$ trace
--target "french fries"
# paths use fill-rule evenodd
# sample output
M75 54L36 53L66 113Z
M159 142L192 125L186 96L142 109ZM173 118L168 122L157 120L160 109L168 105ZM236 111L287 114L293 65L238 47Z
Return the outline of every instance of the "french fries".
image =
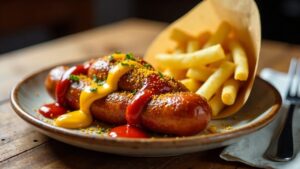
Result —
M165 75L172 77L177 80L179 80L184 79L186 74L186 70L173 69L167 68L169 69L164 69L166 70L162 73Z
M199 64L204 65L212 63L221 60L225 58L225 55L223 50L220 44L215 45L195 52L183 54L159 54L155 56L156 60L158 60L160 63L162 67L168 67L180 69L186 69L199 66Z
M221 64L220 68L215 71L204 83L196 92L196 94L198 94L204 97L208 100L210 100L210 99L228 78L233 74L235 66L232 62L231 62L226 61Z
M240 82L236 80L232 79L229 79L229 80L225 82L222 90L221 97L223 103L227 105L231 105L234 104L237 94L240 84Z
M192 41L188 41L187 46L187 50L186 48L187 53L195 52L196 51L200 48L199 43L197 40L190 40Z
M229 47L231 51L234 63L237 65L236 68L234 76L234 79L243 81L247 80L249 72L248 63L246 54L244 50L241 46L237 41L234 40L229 43Z
M186 42L191 39L193 39L193 37L179 29L175 28L175 30L174 28L171 34L171 37L170 38L178 42Z
M230 25L226 22L224 22L220 24L215 33L215 34L212 35L209 40L205 43L204 48L217 44L221 44L225 39L228 35L230 33L231 29Z
M201 86L201 82L198 81L194 79L189 78L187 79L186 79L179 81L184 85L185 85L188 90L189 88L189 91L194 92L196 92L199 88Z
M205 32L199 34L199 37L193 37L187 33L179 29L175 28L171 35L171 39L177 42L177 48L168 53L156 54L155 59L160 63L159 67L164 68L163 73L173 77L178 80L190 90L190 91L202 96L207 99L212 109L212 116L218 116L226 106L234 105L238 97L239 91L243 84L243 82L247 80L249 75L249 67L246 52L235 35L234 29L225 21L218 26L215 33Z
M190 78L203 82L207 80L214 71L213 70L208 68L204 66L200 66L196 68L192 68L188 69L187 73L186 74L187 77Z
M221 110L225 107L225 104L222 102L221 97L221 92L217 92L209 102L210 107L211 105L212 111L212 116L217 116Z

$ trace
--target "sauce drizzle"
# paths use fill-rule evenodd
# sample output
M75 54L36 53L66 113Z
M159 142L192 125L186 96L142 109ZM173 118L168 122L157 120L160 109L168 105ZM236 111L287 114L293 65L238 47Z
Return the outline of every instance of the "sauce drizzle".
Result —
M143 110L146 106L149 101L151 100L153 95L157 95L163 93L170 92L172 89L170 85L165 81L161 80L162 76L161 78L158 74L152 74L147 77L147 78L146 82L143 87L139 90L133 98L130 104L127 106L125 115L127 122L129 125L140 126L140 116Z
M61 106L57 103L50 103L52 104L47 104L43 105L40 109L39 107L39 113L43 115L44 117L51 118L55 118L61 115L66 113L67 112L67 108L66 110L63 106Z
M87 74L88 68L89 70L89 65L77 65L70 68L63 74L62 78L58 83L56 87L55 96L56 96L56 100L58 104L64 106L64 107L68 107L67 102L65 97L68 90L72 82L69 78L70 78L71 75L78 75L83 74L83 75Z
M109 136L112 137L116 138L117 137L135 138L149 138L149 136L141 129L137 127L133 126L127 124L127 125L118 126L114 128L113 127L109 133Z

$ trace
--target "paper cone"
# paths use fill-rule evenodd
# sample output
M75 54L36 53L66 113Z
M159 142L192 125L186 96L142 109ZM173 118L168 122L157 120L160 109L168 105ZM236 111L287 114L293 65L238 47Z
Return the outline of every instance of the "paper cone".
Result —
M248 57L249 67L249 78L240 90L236 101L234 105L226 107L216 118L222 118L227 117L237 112L246 102L250 94L255 78L258 63L261 44L261 29L259 12L254 0L207 0L200 3L185 15L170 25L164 30L159 35L152 43L146 52L145 59L147 61L157 68L159 65L155 59L155 55L159 53L165 53L169 50L175 49L176 45L176 42L170 39L171 32L175 27L195 37L199 37L202 33L211 32L215 32L219 24L224 21L228 22L233 28L240 41L245 48Z

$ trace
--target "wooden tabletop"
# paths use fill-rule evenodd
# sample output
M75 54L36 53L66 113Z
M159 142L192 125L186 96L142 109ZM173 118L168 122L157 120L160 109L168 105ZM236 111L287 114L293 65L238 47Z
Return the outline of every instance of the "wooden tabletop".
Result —
M113 52L117 50L125 52L133 52L139 54L143 54L153 38L167 25L162 23L135 19L130 19L84 32L23 49L8 53L0 56L0 75L1 79L0 88L0 168L104 168L111 169L116 168L129 169L133 168L184 169L190 168L231 169L247 169L252 167L239 163L225 161L219 158L222 148L201 152L172 157L148 158L142 158L128 157L109 154L91 151L71 146L52 139L36 131L17 116L10 106L9 99L9 94L12 87L25 76L42 68L65 62L77 60L81 60L90 56L109 53ZM259 70L266 67L270 67L282 71L287 71L290 57L293 56L300 56L300 46L283 43L268 41L263 41L259 65Z

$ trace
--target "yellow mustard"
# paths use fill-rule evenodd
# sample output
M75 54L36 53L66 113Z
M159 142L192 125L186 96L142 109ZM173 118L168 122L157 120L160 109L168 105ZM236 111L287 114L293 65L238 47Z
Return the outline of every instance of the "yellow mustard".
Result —
M91 105L94 101L104 97L113 92L117 90L118 86L118 82L121 77L129 71L135 66L137 67L141 67L142 65L132 60L124 60L116 65L109 71L108 76L106 81L103 85L99 86L98 87L97 83L92 81L90 85L86 86L83 90L80 95L80 109L62 115L55 119L54 124L57 126L65 128L70 128L72 129L88 127L92 123L93 119L91 114L90 111L90 107Z

